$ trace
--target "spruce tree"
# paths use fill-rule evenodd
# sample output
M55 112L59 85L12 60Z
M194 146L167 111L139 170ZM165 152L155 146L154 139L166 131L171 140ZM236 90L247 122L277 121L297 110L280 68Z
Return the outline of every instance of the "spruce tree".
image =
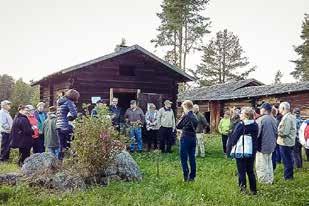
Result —
M294 48L295 52L301 57L299 59L291 61L296 64L295 70L290 74L295 78L295 79L303 81L309 81L309 14L305 14L305 16L302 27L302 31L301 36L300 36L303 41L304 42L300 45Z
M212 85L213 84L224 83L233 79L236 80L241 80L246 78L251 72L255 71L255 67L248 67L249 63L248 58L244 56L244 51L240 45L238 36L226 30L217 32L216 37L211 40L207 45L202 47L203 51L203 54L201 62L197 67L196 71L191 70L195 77L199 79L198 82L200 86Z

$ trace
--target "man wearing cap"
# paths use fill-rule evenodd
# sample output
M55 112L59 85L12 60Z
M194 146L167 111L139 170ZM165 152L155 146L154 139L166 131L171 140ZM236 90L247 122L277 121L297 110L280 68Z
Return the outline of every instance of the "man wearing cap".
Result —
M135 148L135 142L137 142L137 146L138 152L142 152L143 148L142 135L142 128L144 124L145 120L143 111L137 105L137 104L136 100L131 100L130 103L130 108L127 109L125 113L124 117L127 123L129 124L130 128L129 134L130 134L131 141L130 148L130 152L134 152Z
M272 184L274 180L273 169L272 158L272 154L275 150L276 146L276 140L278 132L277 129L277 122L275 118L271 116L272 106L268 103L263 103L260 109L260 117L256 120L259 127L258 142L256 157L256 170L258 181L261 183Z
M301 153L302 149L302 145L300 144L299 137L299 130L304 120L302 118L300 114L300 110L299 108L295 108L293 111L294 116L295 114L296 122L296 135L295 146L293 147L293 151L292 151L294 163L296 168L302 168L302 155Z
M105 105L103 100L101 99L96 102L96 106L92 109L91 113L91 117L98 117L98 108L101 108Z
M167 100L165 100L164 103L164 107L159 110L158 115L158 124L160 127L159 131L160 141L160 148L161 152L166 153L170 153L172 152L171 149L173 142L173 133L175 130L176 125L175 122L175 118L174 113L171 107L172 103L171 101Z
M1 146L0 161L8 161L10 152L10 134L13 122L13 120L9 113L9 111L11 108L11 102L7 100L5 100L1 102L0 119L0 130L2 138L1 141Z

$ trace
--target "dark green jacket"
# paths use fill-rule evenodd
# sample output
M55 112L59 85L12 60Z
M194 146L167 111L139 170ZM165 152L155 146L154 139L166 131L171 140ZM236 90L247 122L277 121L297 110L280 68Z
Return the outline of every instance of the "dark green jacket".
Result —
M48 113L48 117L45 121L43 126L44 136L44 146L47 147L51 148L52 147L58 147L60 146L59 141L59 139L57 135L56 127L56 123L57 117L55 113Z
M202 113L198 112L199 113L195 113L196 117L197 117L198 123L196 130L196 133L204 133L204 131L209 125L209 124L206 119L205 117Z

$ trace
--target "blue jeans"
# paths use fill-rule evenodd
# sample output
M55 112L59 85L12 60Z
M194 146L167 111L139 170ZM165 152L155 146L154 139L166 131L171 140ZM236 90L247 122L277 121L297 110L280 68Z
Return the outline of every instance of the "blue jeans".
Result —
M47 152L51 153L56 157L59 159L60 157L59 156L60 152L60 148L58 147L48 147L47 150Z
M195 158L196 142L196 137L194 136L182 136L180 142L180 155L182 167L184 178L185 181L190 180L194 180L194 179L196 175L196 162ZM188 162L188 157L189 159L190 167L191 171L189 173Z
M293 168L294 164L293 160L292 151L293 147L283 146L279 145L281 156L284 166L284 180L293 179Z
M130 151L134 151L135 149L135 142L137 142L137 145L138 151L142 151L143 147L142 138L142 128L138 127L138 128L131 127L133 128L130 128L130 132L129 132L131 140L130 149Z

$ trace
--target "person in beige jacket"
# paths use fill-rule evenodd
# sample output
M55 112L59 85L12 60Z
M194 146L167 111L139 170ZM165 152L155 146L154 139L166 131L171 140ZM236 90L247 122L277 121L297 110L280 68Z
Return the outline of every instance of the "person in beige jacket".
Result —
M287 102L282 102L279 107L279 111L283 116L281 121L278 127L278 136L277 143L279 146L281 156L283 161L284 167L284 179L287 180L293 179L293 162L292 151L294 144L295 146L296 132L296 120L295 116L291 114L290 109L290 104Z
M160 149L162 153L170 153L172 152L171 149L173 141L173 133L175 130L176 125L175 122L175 118L174 113L171 107L172 103L171 101L167 100L164 103L164 107L159 110L158 115L158 124L160 128L159 130L160 142Z

